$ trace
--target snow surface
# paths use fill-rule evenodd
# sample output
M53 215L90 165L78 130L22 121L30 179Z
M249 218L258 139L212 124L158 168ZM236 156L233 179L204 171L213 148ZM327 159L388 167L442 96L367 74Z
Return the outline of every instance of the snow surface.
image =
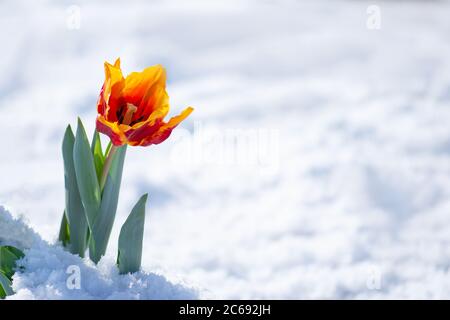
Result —
M4 207L0 207L0 245L14 245L24 250L25 257L17 262L18 266L24 268L13 275L13 289L15 294L6 299L165 299L198 299L201 290L186 286L182 281L167 280L165 276L159 273L147 273L142 271L135 274L119 275L113 260L104 259L96 266L87 259L83 259L66 251L59 245L50 245L29 228L19 219L14 219ZM73 276L80 275L78 286Z
M163 269L212 292L221 298L450 298L450 22L448 1L226 1L142 1L101 3L92 1L4 1L0 3L0 71L1 154L0 159L0 203L8 206L47 241L55 243L64 202L63 173L60 146L65 126L80 114L90 134L94 128L95 104L103 78L103 62L120 56L126 73L157 63L167 66L169 87L173 115L191 104L196 110L163 145L130 149L127 155L117 217L107 257L111 262L116 255L118 231L139 196L149 191L143 260L144 270ZM376 4L381 11L381 30L367 29L367 6ZM73 29L73 6L77 5L81 12L80 29ZM57 247L48 246L56 265L65 266ZM62 288L56 287L35 295L54 297ZM13 285L21 289L37 280L30 277ZM102 298L112 295L112 289L98 296L93 287L85 294ZM95 274L117 280L112 270L99 271ZM44 257L34 250L33 257Z

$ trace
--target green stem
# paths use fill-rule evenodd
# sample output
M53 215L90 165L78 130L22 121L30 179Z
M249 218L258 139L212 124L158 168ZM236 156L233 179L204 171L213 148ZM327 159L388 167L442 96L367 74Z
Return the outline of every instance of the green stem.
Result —
M118 147L115 146L113 144L110 149L104 164L101 178L100 183L100 190L102 191L106 182L106 179L108 175L112 162L114 156L118 148Z

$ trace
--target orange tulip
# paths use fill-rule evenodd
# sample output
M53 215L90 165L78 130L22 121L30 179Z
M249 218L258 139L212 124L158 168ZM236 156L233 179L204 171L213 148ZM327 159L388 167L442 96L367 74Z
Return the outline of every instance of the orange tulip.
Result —
M113 66L105 61L105 79L97 105L98 114L96 122L96 127L98 131L107 135L111 138L113 145L118 146L126 144L133 146L148 146L152 144L158 144L166 140L170 135L173 129L194 110L190 107L186 108L180 115L171 118L168 122L164 122L164 117L169 113L169 99L166 89L166 74L164 68L160 65L151 66L140 72L133 72L124 79L120 66L120 59L117 59Z

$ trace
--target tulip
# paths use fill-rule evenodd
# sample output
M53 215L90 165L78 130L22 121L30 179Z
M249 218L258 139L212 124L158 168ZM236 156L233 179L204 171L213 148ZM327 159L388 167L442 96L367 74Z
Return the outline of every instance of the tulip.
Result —
M66 130L62 147L65 173L66 205L60 229L59 239L71 252L83 256L89 245L89 259L97 263L105 253L114 222L117 207L124 161L127 146L148 146L161 143L169 137L173 129L193 111L193 107L188 107L177 116L171 118L168 122L163 121L169 111L169 99L166 90L166 73L161 65L150 66L141 72L133 72L124 79L120 66L120 58L112 65L105 61L105 80L101 90L97 105L96 132L90 145L83 124L79 118L75 136L70 126ZM135 272L140 270L147 194L144 194L135 205L121 229L119 237L117 263L120 273ZM111 140L109 147L103 153L99 132L108 136Z
M118 146L126 144L133 146L148 146L152 144L159 144L168 138L174 128L193 111L193 107L188 107L179 115L171 118L168 122L164 122L164 117L169 113L169 99L166 89L166 73L161 64L149 67L140 72L133 72L124 79L120 66L120 59L117 59L113 66L105 61L105 79L97 105L98 114L96 123L96 127L98 131L107 135L111 138L113 145Z
M105 71L105 80L101 90L97 105L98 116L96 122L97 131L109 136L113 145L105 162L104 173L100 182L102 188L105 182L106 175L111 164L111 160L119 146L126 144L132 146L147 146L165 141L170 135L173 129L193 111L193 107L188 107L177 116L172 117L167 123L163 119L169 113L169 97L166 91L166 73L161 64L149 67L140 72L133 72L124 78L121 71L120 58L112 65L106 61L104 65Z

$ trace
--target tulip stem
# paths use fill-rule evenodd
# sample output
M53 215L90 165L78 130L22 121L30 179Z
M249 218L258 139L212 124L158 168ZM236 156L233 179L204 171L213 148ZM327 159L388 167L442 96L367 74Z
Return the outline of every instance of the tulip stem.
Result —
M117 146L112 145L109 151L104 164L101 178L100 183L100 190L103 191L104 186L106 182L106 179L108 175L109 171L111 167L113 158L118 148Z

